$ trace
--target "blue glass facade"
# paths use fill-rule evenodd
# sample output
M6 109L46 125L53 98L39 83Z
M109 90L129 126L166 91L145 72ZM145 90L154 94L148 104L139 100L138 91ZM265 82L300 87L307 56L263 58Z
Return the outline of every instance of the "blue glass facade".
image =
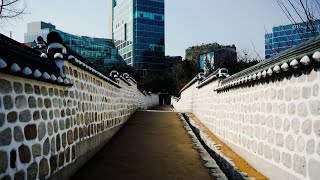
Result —
M25 43L36 41L37 37L39 36L43 37L45 41L48 34L53 31L59 33L62 38L64 42L68 47L81 55L93 63L107 68L114 66L119 66L126 65L122 58L118 53L117 49L114 45L112 39L96 38L81 36L74 35L58 30L53 26L52 27L48 26L37 26L37 28L27 28L33 30L25 33L24 38ZM34 22L29 24L34 25ZM43 23L44 22L38 22Z
M272 32L273 33L267 34L265 36L265 58L267 59L281 52L308 40L309 39L316 36L320 34L320 20L315 20L317 21L310 22L306 24L307 23L289 24L289 25L273 27ZM311 28L311 23L313 28L315 29Z
M204 69L205 61L207 60L210 64L210 68L214 69L215 67L214 61L215 57L214 54L215 56L215 52L211 52L204 54L200 55L200 69Z
M116 46L119 50L120 54L128 64L136 68L141 74L145 74L149 72L161 72L165 58L165 13L164 0L113 0L113 36Z

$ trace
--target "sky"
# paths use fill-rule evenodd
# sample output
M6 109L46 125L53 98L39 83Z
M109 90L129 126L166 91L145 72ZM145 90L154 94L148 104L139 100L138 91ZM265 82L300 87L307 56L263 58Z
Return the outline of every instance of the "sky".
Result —
M166 55L185 57L185 49L191 46L215 42L225 45L236 45L238 52L249 51L252 55L256 55L254 47L260 56L264 58L264 35L266 31L271 32L273 26L287 24L291 23L282 12L275 0L166 0L165 18L166 40ZM27 30L27 23L31 22L40 21L49 22L55 25L57 29L73 34L95 37L103 37L108 38L108 13L108 0L96 0L91 2L83 0L26 0L27 5L26 14L20 18L3 22L0 22L0 33L7 35L12 31L13 39L23 43L24 34Z

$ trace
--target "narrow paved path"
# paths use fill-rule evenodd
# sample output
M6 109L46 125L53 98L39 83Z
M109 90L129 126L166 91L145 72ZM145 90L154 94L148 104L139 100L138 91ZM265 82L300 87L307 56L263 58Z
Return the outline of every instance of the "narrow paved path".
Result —
M100 152L79 171L73 178L74 180L85 179L108 179L112 180L117 179L129 180L154 179L164 180L169 179L193 180L197 179L201 180L212 179L209 174L209 170L204 167L198 152L194 149L189 136L186 132L181 121L178 118L177 114L173 112L152 110L150 111L138 111L109 143L104 149Z

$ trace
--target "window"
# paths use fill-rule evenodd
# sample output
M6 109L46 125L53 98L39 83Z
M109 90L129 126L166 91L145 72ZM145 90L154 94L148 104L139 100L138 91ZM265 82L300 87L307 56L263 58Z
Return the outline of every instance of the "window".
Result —
M124 40L127 41L127 24L128 23L124 24Z

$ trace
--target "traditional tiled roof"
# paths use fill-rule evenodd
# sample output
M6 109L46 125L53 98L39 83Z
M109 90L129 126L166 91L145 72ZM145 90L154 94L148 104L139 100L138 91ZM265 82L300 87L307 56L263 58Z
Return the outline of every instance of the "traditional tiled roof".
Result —
M40 57L40 52L28 47L24 45L1 34L0 35L0 72L17 76L28 78L61 85L70 85L70 82L66 80L62 77L60 77L60 70L53 61L49 61L46 59Z
M257 81L277 75L282 73L286 73L298 69L303 68L307 68L311 66L319 66L320 60L320 36L316 36L318 37L313 38L306 42L294 47L287 50L271 58L257 64L244 70L229 77L225 79L221 82L221 86L215 90L219 91L250 82Z

